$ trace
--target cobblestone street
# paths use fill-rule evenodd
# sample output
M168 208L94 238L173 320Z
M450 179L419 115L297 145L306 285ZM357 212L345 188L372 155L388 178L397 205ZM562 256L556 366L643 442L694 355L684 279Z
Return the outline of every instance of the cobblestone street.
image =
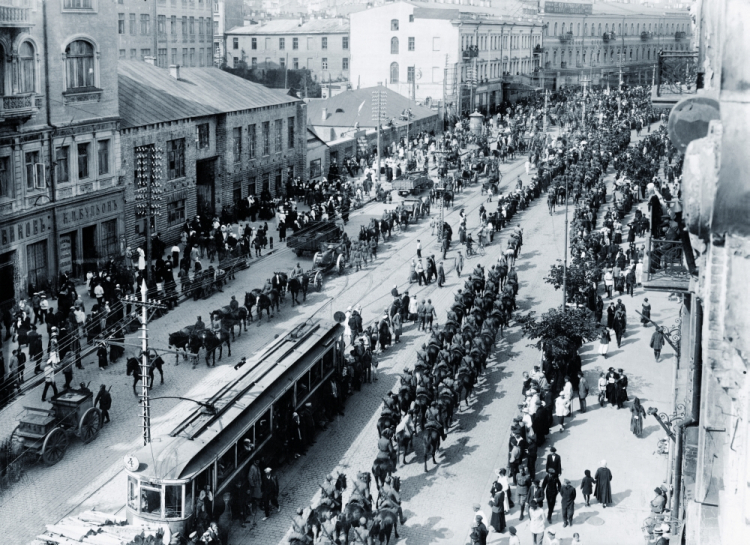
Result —
M522 372L539 362L539 354L521 335L519 326L513 324L499 341L468 409L461 409L434 466L430 460L427 473L412 452L399 471L406 526L399 529L400 543L413 544L439 543L465 544L472 518L472 504L478 502L488 514L489 489L496 469L506 465L508 432L521 392ZM55 468L32 467L23 484L0 496L3 527L14 537L10 543L26 543L51 523L72 512L92 507L111 512L123 509L125 493L122 456L140 445L140 412L122 362L101 373L89 362L75 379L113 384L112 424L107 425L94 443L86 446L73 441L64 459ZM454 245L446 263L447 284L441 289L435 283L423 288L408 284L408 263L416 254L416 239L422 240L424 255L440 253L425 219L378 247L378 258L361 272L326 276L322 293L311 292L305 305L292 309L288 301L270 322L253 323L232 346L232 358L226 356L215 369L201 364L194 370L183 362L177 367L171 355L165 370L165 385L155 385L153 396L181 395L199 400L234 373L232 364L305 318L315 314L331 319L334 312L361 303L365 325L379 317L393 284L421 298L431 298L442 324L456 289L464 286L453 270ZM563 475L578 485L585 469L596 470L601 459L606 457L613 472L614 507L604 512L597 505L577 511L574 528L587 543L636 544L643 540L634 530L647 515L651 489L663 481L667 460L654 453L659 430L649 421L640 440L628 433L629 412L598 408L591 397L587 414L574 416L566 433L552 433L538 455L541 466L550 446L555 445L563 460ZM255 526L234 526L230 543L276 543L282 541L295 509L312 503L326 475L340 470L352 479L357 472L369 470L376 455L377 431L375 425L385 394L397 384L399 371L413 365L415 351L425 337L409 322L399 343L379 356L378 382L366 386L347 402L346 414L328 426L305 456L279 470L282 512ZM563 210L550 217L542 197L517 214L482 256L467 259L466 272L479 263L488 268L505 247L508 229L520 224L524 229L524 244L517 263L520 284L517 313L542 312L557 304L562 295L543 281L551 265L563 256ZM652 330L638 326L634 309L638 307L644 291L639 288L634 299L627 298L629 327L622 350L613 350L605 365L625 368L630 377L630 391L645 403L670 410L672 389L669 356L654 367L647 342ZM273 271L291 269L298 259L288 250L282 249L253 265L209 301L185 302L175 312L153 323L149 333L156 348L165 347L167 335L228 302L231 294L241 299L249 288L259 287ZM475 185L460 195L447 220L457 227L460 208L467 212L469 231L479 226L478 208L486 199ZM380 217L386 205L376 202L353 214L346 231L352 236L373 217ZM169 399L153 403L153 437L160 435L159 423L186 406ZM582 349L584 371L593 390L603 363L589 344ZM672 322L678 308L664 296L649 294L657 321ZM38 404L40 393L34 392L2 413L0 431L11 428L22 404ZM527 183L521 160L503 166L504 188L514 185L518 175ZM508 524L516 526L524 544L530 539L526 522L519 523L517 507L508 517ZM557 512L552 522L566 545L573 531L563 533ZM490 543L507 543L507 534L490 536ZM300 258L305 269L310 267L310 258Z

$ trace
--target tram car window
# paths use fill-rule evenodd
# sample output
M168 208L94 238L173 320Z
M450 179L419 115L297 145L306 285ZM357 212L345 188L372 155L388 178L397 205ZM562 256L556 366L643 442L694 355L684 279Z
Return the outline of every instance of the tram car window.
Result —
M165 485L165 518L179 518L183 516L182 503L183 499L182 495L183 487L182 485Z
M256 445L260 445L267 439L270 434L270 410L266 412L256 424Z
M139 492L138 481L134 477L130 476L128 478L128 484L127 503L128 507L136 511L140 510L139 509L138 501L139 499Z
M147 513L156 515L160 515L162 507L161 504L161 489L141 486L141 490L140 511L143 513Z

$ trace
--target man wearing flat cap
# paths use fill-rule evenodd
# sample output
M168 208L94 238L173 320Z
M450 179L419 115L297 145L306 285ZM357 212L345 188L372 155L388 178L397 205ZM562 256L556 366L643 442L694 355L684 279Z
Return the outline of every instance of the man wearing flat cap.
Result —
M560 492L561 498L561 507L563 519L563 528L573 524L574 508L574 501L576 497L576 489L571 484L570 479L564 479L564 483Z
M551 519L558 495L561 489L561 483L555 469L549 468L545 477L541 485L542 490L544 490L548 505L548 514L547 519L551 524Z

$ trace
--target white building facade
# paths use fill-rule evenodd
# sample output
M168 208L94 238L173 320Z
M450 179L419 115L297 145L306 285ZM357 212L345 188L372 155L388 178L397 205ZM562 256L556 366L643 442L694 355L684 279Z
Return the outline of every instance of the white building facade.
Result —
M529 81L540 60L533 50L542 41L542 25L539 16L510 17L497 8L451 4L397 2L351 14L352 56L351 85L365 87L382 83L404 95L426 103L444 103L447 110L469 112L475 109L488 113L503 101L503 85Z

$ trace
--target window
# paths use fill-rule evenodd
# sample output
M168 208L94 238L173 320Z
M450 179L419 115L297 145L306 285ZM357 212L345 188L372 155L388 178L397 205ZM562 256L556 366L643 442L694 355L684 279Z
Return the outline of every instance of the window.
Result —
M257 177L253 176L249 178L248 185L248 196L252 195L256 195L257 190L256 189L256 178Z
M181 32L183 37L183 41L187 41L188 27L187 16L183 16L181 19Z
M315 178L321 176L321 159L317 159L310 161L310 178Z
M195 29L195 18L191 16L190 18L189 16L189 34L191 38L191 41L194 41Z
M94 75L94 51L93 47L89 42L81 40L77 40L70 43L66 49L67 89L94 87L95 82Z
M125 34L125 14L123 13L119 13L118 16L118 34Z
M184 222L186 217L186 199L181 199L168 203L167 207L168 221L170 226Z
M279 37L279 50L284 50L285 48L285 38L281 37L280 39Z
M146 57L150 57L151 55L151 50L149 49L141 49L140 58L143 61L145 61Z
M344 36L343 38L342 36L342 49L347 50L349 49L349 38L348 36Z
M108 140L97 141L98 149L98 171L99 175L105 175L109 173L109 151L110 141Z
M232 40L232 46L233 50L238 50L239 48L239 42L238 37L234 37Z
M280 194L282 187L282 172L283 171L279 170L276 172L275 179L275 183L274 190L276 194Z
M199 17L198 22L198 27L199 41L203 42L204 38L204 19L203 17Z
M166 16L164 15L158 15L157 22L157 26L158 34L163 37L166 33Z
M288 143L287 147L290 149L294 149L295 145L295 117L288 117Z
M326 58L322 58L321 65L322 70L327 70L328 68L328 59Z
M409 22L414 22L414 16L415 15L411 14L409 16Z
M13 178L10 171L10 157L0 157L0 198L7 197L11 198L14 197Z
M558 35L558 24L559 23L555 22L554 29L554 35ZM563 30L564 28L564 23L563 25Z
M37 286L43 285L47 280L47 257L48 253L47 246L47 241L45 240L36 243L27 245L27 267L28 281L30 285Z
M175 65L177 64L177 49L175 48L171 48L170 55L170 64Z
M294 70L298 70L299 68L299 59L297 58L293 58L293 67L292 67Z
M251 67L253 70L257 68L257 57L252 57L251 62Z
M185 147L185 142L184 138L167 141L167 157L168 179L172 180L173 179L180 178L185 176L185 159L184 155Z
M391 40L391 54L398 54L399 52L399 41L397 37L392 37Z
M196 66L195 59L195 48L190 48L189 53L189 60L191 68Z
M268 37L266 38L265 39L265 50L267 51L271 49L271 39L272 38Z
M399 23L398 19L394 19L392 20L391 21L391 31L398 31L399 29Z
M32 190L36 188L44 188L44 179L38 180L39 168L44 166L39 163L40 152L38 151L25 152L25 162L26 186L28 190Z
M328 42L328 38L326 37L322 37L321 40L321 49L326 50L327 50Z
M262 123L262 139L263 151L262 155L266 156L270 154L270 122L267 121Z
M120 49L118 54L118 58L123 60L126 59L126 49Z
M157 65L162 68L166 68L167 66L167 57L168 53L166 48L159 48L158 51L157 61Z
M294 50L298 50L299 46L299 40L297 37L293 37L295 38L292 38L292 49Z
M188 49L186 48L182 48L182 63L181 61L182 66L188 66Z
M342 70L349 70L349 59L348 57L344 57L343 59L342 57Z
M203 48L199 48L198 52L199 64L200 67L204 67L205 65L204 49ZM207 48L206 51L210 51Z
M137 31L136 14L130 12L129 17L129 34L132 35L136 35Z
M283 151L283 142L282 138L283 128L283 119L279 119L275 121L275 152L279 153L279 152Z
M170 19L170 33L172 37L172 41L176 41L177 27L177 21L176 16L171 16Z
M241 162L242 146L242 130L239 126L232 129L233 133L233 146L234 162Z
M411 51L415 51L415 38L413 37L409 37L408 40L408 50Z
M433 51L440 51L440 37L433 37Z
M64 9L92 9L92 0L64 0Z
M81 143L77 145L78 165L78 178L83 179L88 178L89 174L89 143Z
M398 83L399 81L399 68L398 63L394 62L390 64L390 80L392 84L394 83Z
M135 49L130 49L130 59L132 60L136 60L137 58L137 50Z
M36 66L34 49L29 41L24 41L21 45L19 49L20 75L18 84L20 93L31 93L36 91Z
M281 69L285 68L285 58L283 57L282 56L279 60L279 64Z
M256 142L257 138L256 131L256 126L257 125L253 124L248 126L248 152L251 159L256 156Z
M208 123L197 125L198 149L205 149L209 147L210 143L210 127Z
M410 66L408 67L407 68L407 83L413 83L415 80L414 76L415 76L414 66Z
M146 36L151 35L150 26L150 14L140 14L140 34Z
M251 49L253 50L257 50L257 38L253 37L251 40Z

